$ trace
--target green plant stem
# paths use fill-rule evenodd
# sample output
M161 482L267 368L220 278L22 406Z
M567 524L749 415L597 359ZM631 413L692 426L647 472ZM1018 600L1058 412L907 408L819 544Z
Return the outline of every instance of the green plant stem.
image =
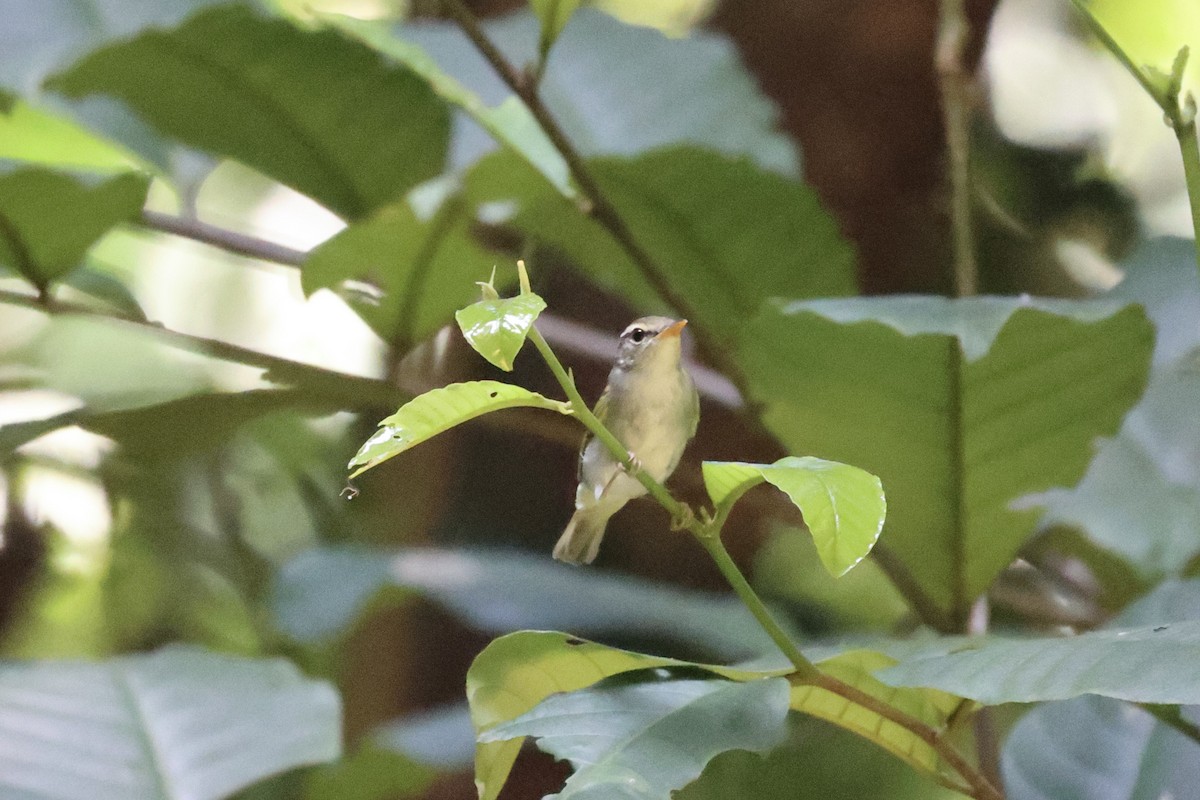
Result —
M1182 717L1180 706L1143 703L1137 705L1160 721L1187 737L1200 745L1200 727Z
M1197 136L1197 126L1194 118L1189 121L1176 125L1175 129L1182 156L1193 225L1194 248L1196 253L1197 266L1200 271L1200 140Z

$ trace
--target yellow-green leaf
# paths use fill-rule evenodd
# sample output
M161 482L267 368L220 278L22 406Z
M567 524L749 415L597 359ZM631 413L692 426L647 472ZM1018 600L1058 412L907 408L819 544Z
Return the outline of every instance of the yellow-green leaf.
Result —
M765 481L779 488L802 512L824 566L834 577L844 575L867 555L879 537L886 513L886 504L880 478L853 466L812 457L786 457L770 465L732 462L703 462L703 475L710 497L719 510L729 509L749 489Z
M354 477L388 459L455 426L486 413L508 408L521 407L543 408L565 414L571 413L569 403L551 400L537 393L512 385L494 381L475 381L454 384L427 392L407 403L392 415L381 421L379 430L362 446L349 465Z

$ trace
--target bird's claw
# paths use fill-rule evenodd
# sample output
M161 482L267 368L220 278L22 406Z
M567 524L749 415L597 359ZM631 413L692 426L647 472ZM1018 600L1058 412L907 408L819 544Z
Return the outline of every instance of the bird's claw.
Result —
M642 462L634 453L630 452L629 455L629 461L627 464L623 465L627 473L632 476L636 476L643 468Z
M672 515L671 526L671 531L680 531L689 528L695 520L695 516L689 505L681 504Z

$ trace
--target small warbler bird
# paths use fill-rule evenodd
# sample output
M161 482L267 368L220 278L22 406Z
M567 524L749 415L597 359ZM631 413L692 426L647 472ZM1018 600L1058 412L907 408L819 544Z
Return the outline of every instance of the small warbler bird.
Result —
M681 332L687 321L651 315L632 322L621 335L618 358L609 375L607 385L593 412L635 458L635 465L661 483L673 473L689 440L695 433L699 418L699 401L693 380L681 363ZM555 559L573 564L590 563L595 559L609 518L631 500L648 492L594 436L584 440L579 462L579 482L575 502L576 510L552 552Z

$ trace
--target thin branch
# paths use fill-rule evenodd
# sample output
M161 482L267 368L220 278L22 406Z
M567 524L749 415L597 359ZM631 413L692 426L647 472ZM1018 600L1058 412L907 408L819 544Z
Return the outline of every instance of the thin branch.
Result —
M969 27L965 9L965 0L940 0L939 26L935 60L941 92L943 118L949 161L950 204L953 241L954 292L959 297L976 295L978 289L978 268L975 250L970 181L971 77L964 64L965 53L969 38Z
M685 316L698 316L692 303L674 287L664 270L636 239L628 225L603 191L587 166L585 160L542 101L533 82L529 81L524 73L516 68L491 41L474 15L460 0L443 0L443 6L507 86L524 102L539 125L566 163L573 178L587 201L582 210L603 226L634 263L661 298ZM740 367L722 343L698 327L695 334L705 355L745 394L746 381Z
M289 266L300 267L308 257L308 253L254 237L228 230L197 220L147 210L142 213L141 224L145 228L201 242L235 254Z
M978 800L1003 800L1003 795L985 776L966 760L940 732L917 718L865 692L832 676L823 673L814 681L802 681L834 693L906 729L931 746L938 755L967 782L970 788L970 794Z
M1137 705L1157 719L1200 745L1200 727L1183 717L1180 707L1175 705L1167 705L1143 703Z

